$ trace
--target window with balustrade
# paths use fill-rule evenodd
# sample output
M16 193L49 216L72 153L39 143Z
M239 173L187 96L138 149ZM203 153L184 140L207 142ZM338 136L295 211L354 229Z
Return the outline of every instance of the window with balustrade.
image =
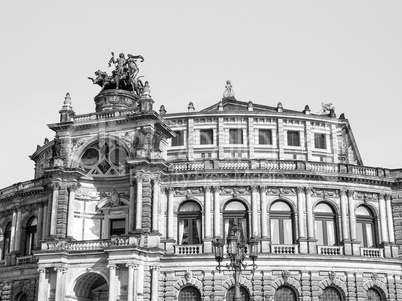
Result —
M271 239L271 244L294 244L294 214L292 209L286 202L282 201L277 201L272 204L270 211L270 217Z
M361 247L371 248L375 248L377 245L375 237L375 221L374 216L372 212L368 207L364 206L359 206L356 210L356 219L357 235L357 239L360 243Z
M126 231L126 221L123 217L123 219L119 218L121 219L110 219L109 235L111 236L116 235L125 235Z
M202 215L201 208L199 204L193 201L187 201L180 206L178 212L178 244L182 245L201 244L202 232L201 222L202 220Z
M24 254L25 256L32 255L32 250L36 248L37 234L37 217L33 217L28 220L27 226L26 224L25 239L25 247Z
M368 301L381 301L385 300L380 292L375 288L370 288L369 290L368 288L366 299Z
M323 301L342 301L343 299L341 294L339 290L334 287L329 286L324 289L321 299Z
M11 239L11 227L12 225L10 221L4 229L3 244L2 258L0 259L5 259L5 257L10 251L11 243L10 245Z
M334 210L331 206L326 203L320 203L314 208L315 226L315 237L317 240L317 245L328 246L333 246L338 245L338 240L336 228L336 215Z
M240 286L240 292L241 300L244 301L249 301L250 299L249 293L248 292L246 288L242 286ZM234 299L234 291L235 287L233 285L228 291L226 296L226 300L229 301L233 301Z
M201 301L201 295L198 289L192 286L187 286L180 291L178 299L180 301Z
M225 205L223 213L224 229L224 233L225 235L224 240L226 241L227 237L229 236L234 223L236 222L238 227L241 229L238 231L239 239L244 243L246 243L248 239L248 211L246 206L240 201L235 200L229 202Z
M285 285L278 288L275 293L275 301L297 301L297 295L294 289L288 286Z

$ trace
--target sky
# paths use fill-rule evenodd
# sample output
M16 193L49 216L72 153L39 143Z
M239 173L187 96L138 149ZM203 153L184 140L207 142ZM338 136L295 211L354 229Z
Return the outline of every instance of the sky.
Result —
M34 162L28 158L45 139L53 140L55 134L46 125L59 122L59 115L66 93L70 93L74 110L78 115L96 111L93 98L101 90L88 79L96 70L111 71L107 64L112 52L144 56L145 61L139 64L140 73L150 84L156 111L163 103L168 113L186 111L189 101L193 102L197 111L221 101L226 80L231 80L236 99L273 106L282 101L284 108L302 111L307 104L313 113L320 111L322 103L332 103L338 116L342 113L349 119L364 164L371 167L402 168L401 146L402 70L402 1L342 1L306 1L302 0L260 1L190 1L186 0L118 1L38 1L3 1L0 12L0 77L1 109L0 188L32 179L34 175Z

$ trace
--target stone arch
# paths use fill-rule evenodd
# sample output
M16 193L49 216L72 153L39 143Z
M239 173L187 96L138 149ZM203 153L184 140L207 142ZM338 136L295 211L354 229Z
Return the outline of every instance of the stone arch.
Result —
M240 285L244 287L248 292L251 297L252 293L251 295L252 290L252 283L248 279L241 277L240 277L239 281ZM234 278L229 278L223 283L222 287L225 289L224 296L226 296L228 291L231 287L235 285L235 281Z
M375 220L380 218L379 210L376 207L369 203L366 203L363 201L359 202L356 202L354 210L356 211L357 208L361 206L367 207L369 210L373 215L373 217Z
M346 300L347 294L347 289L346 284L342 281L340 279L336 278L332 280L328 278L322 280L319 285L319 296L322 296L324 290L328 287L335 287L341 293L342 297L342 298Z
M93 270L90 268L87 269L77 273L77 276L72 280L69 283L66 296L75 296L75 290L78 283L82 280L84 280L85 284L86 284L90 283L91 279L93 284L96 280L102 278L105 282L106 285L109 286L109 279L106 275L106 274L101 271L95 270ZM84 282L77 287L77 289L81 291L85 290L85 287L79 287L84 285Z
M201 202L196 198L192 196L191 197L187 197L181 201L175 203L174 206L174 214L177 215L179 211L178 211L181 205L185 203L185 202L192 201L198 204L201 210L201 213L205 212L203 207L202 202Z
M373 288L380 292L380 294L385 298L383 299L388 299L388 293L386 285L381 281L377 280L368 280L363 284L363 288L364 288L366 292L371 288Z
M301 296L302 290L301 292L301 287L300 282L291 277L289 277L286 281L282 278L278 278L272 282L272 286L274 289L273 294L274 296L276 291L279 287L284 286L289 286L293 288L296 293L297 291L298 296Z
M281 201L287 204L291 209L294 214L297 214L297 208L295 203L290 199L286 197L281 196L273 199L272 200L267 202L267 212L269 212L272 205L276 202Z
M174 287L176 290L175 294L176 298L177 299L181 290L186 287L188 286L192 286L198 289L202 296L203 288L202 283L200 280L190 277L192 278L186 278L188 279L183 278L177 281Z
M33 279L26 279L24 280L18 280L13 283L13 287L12 292L13 300L20 300L21 297L25 296L25 300L29 301L33 301L35 298L35 280Z
M246 209L247 212L251 212L250 208L250 204L249 203L245 198L240 197L236 196L238 197L230 197L224 200L223 201L220 210L222 213L224 210L226 205L232 201L238 201L244 205Z
M333 209L336 216L340 216L341 214L340 208L336 202L334 200L326 198L327 199L320 199L313 203L313 214L315 208L318 204L323 203L328 205Z
M71 159L68 167L73 168L79 167L78 166L79 162L79 159L87 148L90 145L94 142L99 141L100 137L99 136L95 136L95 137L88 138L90 139L84 141L82 145L81 145L76 149L74 151L71 155ZM121 145L127 153L129 156L130 152L130 147L127 143L127 142L120 138L114 135L109 135L106 137L110 140L115 140L119 142L119 145ZM76 142L79 143L79 141Z

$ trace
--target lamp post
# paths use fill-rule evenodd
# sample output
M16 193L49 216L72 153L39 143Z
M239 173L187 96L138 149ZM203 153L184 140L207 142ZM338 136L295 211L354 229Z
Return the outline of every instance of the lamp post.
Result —
M258 249L259 239L253 236L248 240L249 250L247 250L246 245L241 239L240 235L241 233L236 220L235 220L231 229L230 234L227 239L227 253L230 263L227 263L226 266L228 270L232 270L234 273L235 286L234 291L234 301L241 301L240 286L240 276L242 269L244 270L248 265L244 262L247 252L249 257L253 262L252 266L254 271L257 267L255 261L258 256ZM221 237L216 237L213 243L215 258L218 263L216 269L220 272L221 267L221 263L224 258L223 250L224 242Z

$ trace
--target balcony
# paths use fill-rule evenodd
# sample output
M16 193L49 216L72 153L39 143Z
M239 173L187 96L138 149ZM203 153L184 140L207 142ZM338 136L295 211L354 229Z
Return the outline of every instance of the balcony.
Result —
M384 250L379 248L360 248L361 256L365 257L376 258L383 258L384 256Z
M9 256L11 255L6 255L6 259L2 260L0 260L0 267L17 266L19 266L31 264L36 264L37 262L37 257L32 255L26 256L15 257L15 255Z
M297 254L299 253L298 246L299 245L271 245L271 253L274 254L279 254L290 255Z
M175 245L174 248L174 254L179 255L187 255L202 254L203 252L203 245L199 244L195 245Z
M317 246L317 253L321 255L334 256L339 256L343 255L343 247L341 246Z

